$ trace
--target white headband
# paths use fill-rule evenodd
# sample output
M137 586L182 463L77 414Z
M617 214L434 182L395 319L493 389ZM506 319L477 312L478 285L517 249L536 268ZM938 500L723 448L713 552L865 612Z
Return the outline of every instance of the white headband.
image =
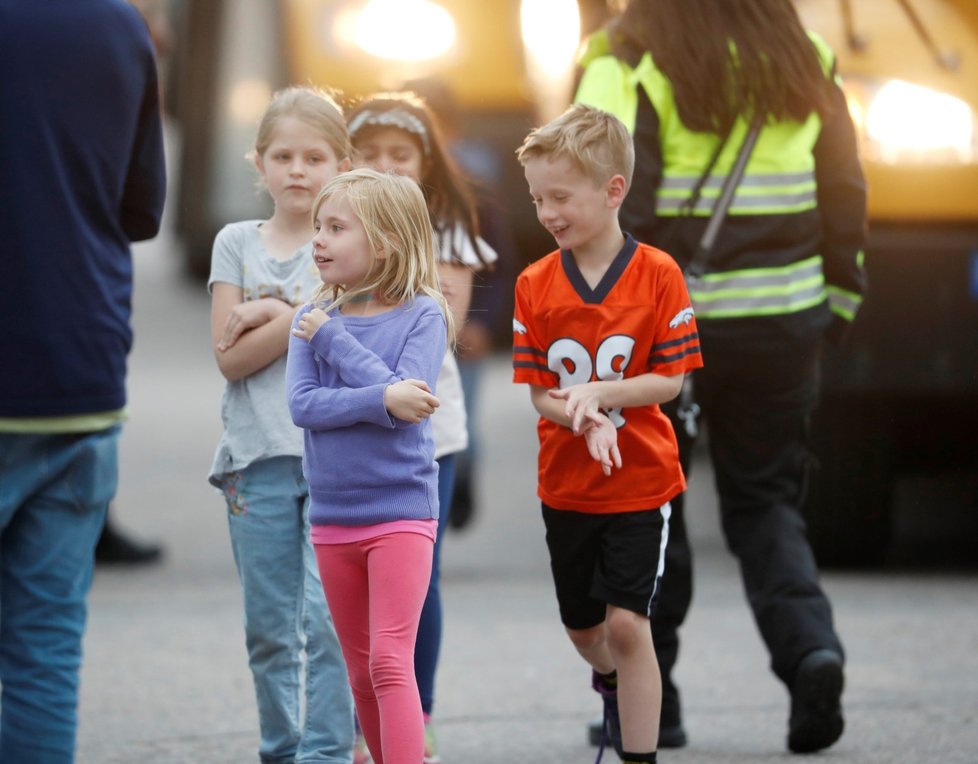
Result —
M395 127L418 136L421 141L425 158L429 158L431 154L428 135L423 123L418 117L402 109L394 109L377 112L367 109L356 115L349 123L348 130L352 138L364 126L374 126Z

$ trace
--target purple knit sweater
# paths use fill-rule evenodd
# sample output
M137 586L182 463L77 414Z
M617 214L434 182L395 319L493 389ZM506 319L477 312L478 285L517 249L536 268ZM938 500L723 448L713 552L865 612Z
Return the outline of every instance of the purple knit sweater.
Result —
M425 379L433 391L446 346L446 322L436 301L423 295L411 303L373 317L341 316L336 310L309 342L291 335L286 376L290 412L294 423L304 429L304 472L310 488L312 525L359 526L404 519L433 519L438 517L437 472L429 418L416 425L391 417L382 401L386 386L406 378Z

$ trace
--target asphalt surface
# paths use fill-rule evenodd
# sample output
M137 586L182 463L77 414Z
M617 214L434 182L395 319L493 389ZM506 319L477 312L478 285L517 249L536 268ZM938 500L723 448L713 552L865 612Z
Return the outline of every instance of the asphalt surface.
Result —
M210 354L206 289L181 277L176 244L166 238L137 248L136 341L130 372L131 418L123 437L120 489L114 509L119 523L136 536L165 544L164 562L147 568L99 568L93 588L82 678L78 761L84 764L257 762L257 716L243 639L241 598L230 553L223 502L205 478L220 430L219 410L222 382ZM535 423L525 389L510 384L508 361L503 355L488 365L479 417L484 443L475 522L446 540L443 563L445 630L436 713L445 764L593 762L595 750L586 744L585 723L599 712L599 700L589 687L589 672L565 638L556 613L534 487ZM895 566L876 572L824 574L824 579L848 653L845 736L817 760L851 764L918 762L973 764L978 761L978 590L974 566L933 566L923 570ZM787 693L767 669L767 659L745 604L735 564L720 540L708 467L699 458L693 470L688 518L696 552L696 593L677 676L684 694L689 747L661 753L660 760L679 764L771 762L786 760Z

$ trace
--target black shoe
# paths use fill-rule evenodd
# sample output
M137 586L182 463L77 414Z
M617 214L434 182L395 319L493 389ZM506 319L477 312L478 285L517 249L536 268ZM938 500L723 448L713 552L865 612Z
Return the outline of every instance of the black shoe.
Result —
M453 493L451 507L448 519L448 524L450 528L457 530L465 528L471 521L475 513L475 507L469 479L457 480Z
M592 720L588 723L587 736L589 745L596 747L600 745L601 743L604 727L604 719L603 715Z
M844 727L841 700L844 682L842 657L833 650L819 649L809 653L800 662L791 690L791 707L787 745L793 753L810 753L829 747L841 737Z
M660 725L658 740L658 748L663 749L673 749L685 747L688 741L685 731L681 724L668 726Z
M682 724L681 706L679 692L669 676L663 676L662 691L662 702L658 743L658 748L681 748L687 746L687 737Z
M686 746L688 742L687 736L681 723L677 723L667 726L664 722L660 724L658 740L658 748L681 748ZM604 727L604 719L602 715L588 723L587 735L588 743L594 747L600 746Z
M107 520L97 544L95 551L95 564L138 565L154 564L162 558L162 547L157 544L151 544L141 543L125 536L114 528L113 524Z

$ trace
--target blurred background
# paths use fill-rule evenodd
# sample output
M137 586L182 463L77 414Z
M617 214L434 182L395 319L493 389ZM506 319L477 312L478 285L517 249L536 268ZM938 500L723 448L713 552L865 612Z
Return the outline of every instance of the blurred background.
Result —
M827 349L822 401L813 424L817 462L807 514L816 554L825 565L875 565L885 560L899 526L925 544L932 529L952 530L975 545L978 486L978 2L972 0L796 0L805 23L834 47L861 143L870 190L870 242L865 256L872 289L857 319L851 342L843 351ZM269 215L267 199L255 190L253 169L245 160L258 118L272 92L288 83L311 83L337 91L343 99L409 84L428 96L453 140L457 158L479 187L489 238L504 256L501 276L492 287L505 305L518 270L553 246L536 221L514 151L530 128L560 113L571 101L579 42L609 17L603 0L142 0L161 54L173 173L169 214L187 277L201 280L208 273L213 236L225 222ZM504 353L510 338L506 308L495 330L498 349Z

